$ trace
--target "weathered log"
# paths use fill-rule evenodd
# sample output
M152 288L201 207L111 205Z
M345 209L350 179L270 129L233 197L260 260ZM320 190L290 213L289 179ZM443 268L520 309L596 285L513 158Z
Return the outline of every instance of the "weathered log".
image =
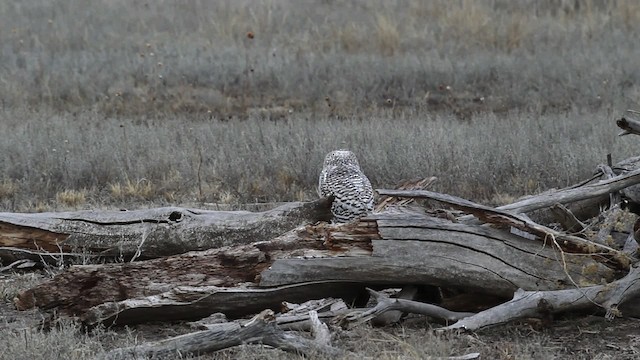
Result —
M234 322L215 325L208 329L159 341L136 345L131 347L115 349L106 354L102 359L118 359L163 358L175 358L179 356L204 354L244 344L263 344L304 355L320 354L331 357L347 355L344 351L327 344L326 334L322 334L313 341L291 333L286 332L276 327L276 319L272 310L265 310L246 323Z
M502 209L492 208L450 195L437 193L424 190L403 191L399 190L382 190L378 193L385 195L426 198L446 203L453 207L470 213L480 220L487 223L508 225L520 230L533 234L553 246L559 247L562 251L578 252L591 255L595 257L600 257L611 265L619 269L627 269L632 260L628 254L605 245L600 244L575 236L565 234L536 223L523 216Z
M628 275L623 278L606 285L601 285L553 291L530 291L518 290L511 301L505 303L460 320L454 324L444 327L441 331L457 329L463 329L471 331L477 331L484 328L501 324L518 319L530 317L543 317L563 312L593 309L606 311L606 318L612 319L623 315L620 309L631 299L636 299L640 294L640 268L632 268ZM629 312L625 315L637 316L638 313ZM629 310L637 310L637 306L629 308Z
M568 204L590 199L598 198L602 197L607 198L609 194L640 183L640 169L636 169L624 174L608 179L589 184L578 186L574 186L558 190L549 191L523 199L514 203L494 208L497 210L509 211L513 213L525 213L553 206L555 204ZM391 196L410 196L411 191L389 190L384 190L379 194ZM463 222L473 219L468 216L458 219Z
M329 296L343 297L351 302L364 288L361 284L333 281L326 281L283 286L264 289L244 286L229 288L210 286L178 286L171 290L160 294L98 304L88 309L81 314L80 318L86 325L93 326L101 323L122 325L142 323L154 321L192 320L205 317L218 312L233 318L254 314L265 309L280 310L283 301L304 301L310 299L317 299Z
M147 259L231 245L244 244L271 239L301 225L330 219L330 199L320 199L309 203L288 203L272 210L257 213L245 211L211 211L173 207L128 211L86 211L51 213L0 213L0 259L10 262L20 259L52 261L58 262L62 259L77 260L84 257L109 257Z
M99 319L127 323L183 318L204 317L217 311L240 316L255 313L258 307L265 308L281 301L298 301L329 296L352 296L365 286L401 286L412 284L464 288L468 290L510 297L516 289L539 290L555 290L570 287L574 284L591 285L613 280L615 275L613 270L582 254L560 254L550 246L523 238L498 229L455 223L422 215L395 214L391 213L372 216L353 223L338 226L322 223L297 229L273 240L210 250L133 263L83 266L74 266L50 280L18 295L14 302L20 310L36 306L46 309L55 308L66 314L83 314L94 306ZM257 300L255 293L260 290L272 293ZM122 302L129 299L138 306L125 307ZM329 281L334 285L321 287Z

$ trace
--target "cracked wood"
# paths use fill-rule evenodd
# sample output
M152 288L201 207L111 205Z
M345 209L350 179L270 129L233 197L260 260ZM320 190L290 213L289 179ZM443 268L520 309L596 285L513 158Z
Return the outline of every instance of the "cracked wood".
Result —
M174 207L127 211L85 211L50 213L0 213L0 260L13 261L23 258L39 260L42 255L46 255L72 258L86 256L93 256L147 259L237 244L244 244L271 239L301 225L330 218L330 199L322 199L308 203L288 203L269 211L259 212L237 211L212 211Z

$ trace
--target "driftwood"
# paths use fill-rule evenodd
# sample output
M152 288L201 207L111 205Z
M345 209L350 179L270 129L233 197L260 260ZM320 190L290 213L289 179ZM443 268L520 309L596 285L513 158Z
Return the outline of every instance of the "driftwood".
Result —
M412 197L433 199L470 213L481 221L489 223L508 225L541 238L551 246L555 246L563 250L582 253L605 258L617 267L627 269L632 259L622 251L575 236L565 234L533 222L526 217L509 212L498 208L494 209L489 207L473 203L469 201L450 195L436 193L424 190L403 191L401 190L381 190L377 191L383 195ZM640 179L640 171L638 171L638 176Z
M163 340L112 350L102 358L112 359L168 358L172 359L194 354L203 354L243 344L263 344L309 356L321 354L327 356L345 356L346 352L329 345L327 337L328 330L317 319L317 314L313 322L316 328L316 340L310 340L294 334L286 332L276 326L276 318L272 310L265 310L246 323L236 322L217 324L208 329Z
M4 262L11 262L21 259L28 259L47 262L74 261L99 257L114 257L124 259L147 259L184 253L189 251L210 249L235 244L246 244L263 240L269 240L301 225L329 219L331 199L322 199L308 203L289 203L271 210L257 213L246 211L211 211L173 207L128 211L84 211L53 213L0 213L0 259Z
M353 326L376 318L385 313L397 311L424 315L441 320L447 323L451 323L475 315L474 313L464 312L456 312L445 309L436 305L419 302L405 299L392 299L379 292L367 289L373 296L377 302L376 306L365 311L358 312L353 312L343 319L343 323L349 326Z
M495 208L495 210L509 211L513 213L525 213L550 207L556 204L570 204L591 199L597 199L595 209L589 209L588 212L599 212L597 205L603 199L608 200L609 194L640 183L640 169L636 169L622 175L590 184L582 184L559 190L550 191L523 199L514 203ZM413 193L409 191L390 190L380 194L392 196L409 196L413 197ZM472 220L472 217L469 216L458 219L463 222Z
M233 246L139 262L120 264L74 266L50 280L18 295L14 302L20 310L36 306L45 309L55 308L66 314L92 314L86 319L104 319L118 323L131 323L154 320L202 317L217 311L240 316L255 313L257 308L268 308L281 301L296 301L329 296L357 296L364 286L401 286L409 284L426 284L445 287L453 286L473 291L510 297L519 287L528 290L556 290L581 285L591 285L614 280L615 270L597 261L612 263L602 256L586 257L582 254L559 254L551 245L522 238L499 229L461 224L417 214L378 214L354 223L337 226L322 223L303 227L272 240L246 245Z
M609 320L623 315L621 308L631 299L636 299L640 294L640 268L633 268L627 276L610 284L554 291L530 291L518 290L511 301L505 303L471 316L462 319L454 324L441 328L442 331L457 329L476 331L486 327L493 326L518 319L530 317L544 317L561 312L594 309L601 309Z

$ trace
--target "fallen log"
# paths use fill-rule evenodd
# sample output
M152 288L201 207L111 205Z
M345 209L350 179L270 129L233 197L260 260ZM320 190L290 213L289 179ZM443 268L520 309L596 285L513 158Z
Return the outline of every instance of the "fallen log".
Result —
M214 313L222 313L231 318L238 318L259 312L265 309L280 310L283 301L305 301L309 299L318 299L330 296L343 297L351 304L364 288L357 283L353 283L334 281L325 281L290 285L265 289L245 286L230 288L211 286L179 286L161 294L103 303L91 307L81 313L80 319L85 325L92 326L100 324L119 325L135 324L156 321L194 320L206 317Z
M477 331L484 328L501 324L515 320L530 317L543 317L562 312L592 309L605 311L608 319L624 315L620 309L631 299L636 299L640 293L640 268L635 267L631 270L628 275L623 278L606 285L601 285L553 291L530 291L518 290L511 301L505 303L460 320L454 324L438 329L442 331L461 329L472 331ZM638 315L631 313L627 315Z
M382 195L433 199L445 203L453 207L470 213L479 220L487 223L508 225L536 236L551 246L555 246L561 250L560 255L564 255L564 251L588 254L594 257L600 257L614 267L621 269L628 269L630 264L633 260L628 254L606 245L596 243L576 236L565 234L534 222L524 216L516 214L510 211L497 208L492 208L450 195L437 193L424 190L391 190L381 189L377 191Z
M583 254L560 254L550 246L540 242L528 240L499 229L461 224L418 214L375 214L356 222L339 226L322 223L299 228L273 240L209 250L132 263L82 266L74 266L44 283L17 295L15 303L19 309L38 307L72 315L92 314L86 319L114 321L121 324L184 318L204 317L214 312L223 312L241 316L255 313L257 307L264 308L281 301L298 301L329 296L356 296L364 286L380 286L399 287L409 284L451 287L509 297L519 288L530 290L554 290L572 287L576 284L585 286L612 281L615 277L614 270ZM256 290L275 291L257 301ZM295 296L286 292L296 288ZM329 281L335 284L323 288Z
M320 199L309 203L289 203L265 212L233 211L212 211L173 207L127 211L85 211L50 213L0 213L0 258L4 262L11 262L21 259L28 259L36 261L54 262L87 258L106 257L124 259L148 259L237 244L244 244L271 239L301 225L329 219L331 199Z

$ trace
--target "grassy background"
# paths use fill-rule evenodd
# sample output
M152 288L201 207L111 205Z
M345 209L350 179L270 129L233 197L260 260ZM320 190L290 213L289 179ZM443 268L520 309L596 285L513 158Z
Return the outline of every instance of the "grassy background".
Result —
M0 208L9 211L168 204L231 203L302 200L315 197L315 182L324 153L339 147L355 150L375 187L391 187L401 180L434 175L440 178L438 190L486 202L502 195L520 195L566 185L586 177L611 152L616 160L633 155L633 139L617 140L612 120L626 108L638 107L640 70L632 60L640 57L636 41L640 36L640 4L633 1L387 1L186 1L56 1L30 0L0 3L0 134Z
M314 199L316 181L324 154L336 148L352 148L375 187L391 187L403 180L436 175L436 189L482 202L569 185L586 177L611 152L616 160L635 155L635 138L617 138L613 120L627 108L638 108L640 71L633 60L639 58L640 3L634 1L562 0L536 1L342 1L338 0L204 1L57 1L27 0L0 4L0 211L39 211L49 209L152 206L167 204L240 203Z
M117 0L86 2L78 0L54 1L28 0L0 4L2 38L0 95L5 106L28 104L40 107L47 104L57 109L94 107L105 113L142 114L159 111L176 112L210 111L220 117L245 114L247 107L286 107L324 111L328 97L338 113L359 113L389 100L399 105L431 104L435 108L447 107L448 94L463 100L485 99L480 109L502 111L512 108L566 109L572 105L598 107L630 99L637 101L640 72L634 61L640 54L635 42L640 35L640 4L634 1L464 1L342 1L338 0L204 1L127 1ZM246 38L249 31L256 37ZM467 104L456 104L464 110Z
M401 180L434 175L438 177L437 190L481 201L491 199L498 195L523 195L570 184L591 175L596 164L605 162L607 152L617 160L633 155L636 142L633 137L617 138L612 115L609 111L585 112L575 109L567 113L539 115L516 111L505 118L490 113L474 115L470 121L460 121L451 115L423 113L414 109L394 117L382 111L363 119L355 116L340 121L324 115L311 118L296 113L276 122L255 118L234 121L202 120L197 115L181 114L151 118L107 117L95 112L83 112L73 115L48 112L10 111L0 112L0 132L11 135L0 138L0 166L4 179L0 184L0 205L9 211L105 206L126 206L207 202L225 203L303 200L316 198L315 186L325 152L346 146L356 152L363 168L376 187L392 186Z

